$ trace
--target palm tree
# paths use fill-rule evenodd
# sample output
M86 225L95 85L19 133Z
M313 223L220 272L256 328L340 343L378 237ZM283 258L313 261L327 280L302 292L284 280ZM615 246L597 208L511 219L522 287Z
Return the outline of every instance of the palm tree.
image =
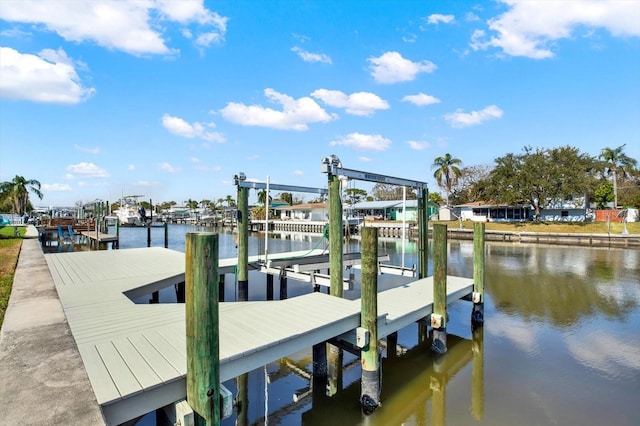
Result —
M227 195L225 199L224 200L230 208L231 207L235 206L235 201L231 195Z
M267 204L266 201L266 197L267 191L263 189L264 190L258 191L257 196L257 200L258 202L263 204L266 208ZM273 199L270 195L268 198L269 199L269 203L270 205Z
M458 167L462 166L462 162L460 159L454 158L448 153L443 156L435 158L434 162L431 167L435 171L433 175L438 185L446 191L446 204L449 205L449 195L458 178L462 175L462 170Z
M617 191L617 178L619 173L623 176L628 176L632 170L636 167L638 161L624 154L623 150L626 144L624 144L614 149L607 147L604 148L599 156L605 162L606 172L607 174L612 176L614 196L614 208L617 208L618 204Z
M41 191L40 192L41 184L36 180L32 179L28 180L21 176L16 176L10 181L0 183L0 201L8 200L12 204L13 212L19 214L20 216L24 215L26 208L30 205L29 196L29 190L35 194L41 199L44 197Z

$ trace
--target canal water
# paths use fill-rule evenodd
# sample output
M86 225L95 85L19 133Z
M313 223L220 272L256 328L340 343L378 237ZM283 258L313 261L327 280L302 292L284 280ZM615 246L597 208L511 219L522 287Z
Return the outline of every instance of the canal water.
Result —
M413 325L399 331L396 351L383 346L381 407L371 415L361 415L358 401L360 392L360 364L356 356L343 352L326 388L311 389L311 348L249 373L243 380L232 380L223 384L236 396L239 389L248 399L240 416L235 413L222 421L223 425L507 425L640 425L640 250L494 243L486 243L485 322L483 329L473 332L470 326L471 303L461 301L449 308L448 339L449 353L437 359L430 352L430 338ZM450 241L448 247L448 274L472 278L473 246L471 241ZM327 246L321 237L303 234L278 234L268 241L269 252L298 251ZM380 238L379 254L389 254L391 264L410 267L417 262L417 242ZM122 228L120 249L147 246L147 230L140 228ZM170 225L168 247L184 252L184 233L208 230L186 225ZM249 277L249 300L266 300L266 277L253 270ZM233 233L221 233L219 237L220 258L237 256L236 238ZM411 278L383 275L379 279L379 290L401 285ZM288 297L311 292L310 285L288 279ZM250 256L264 251L264 235L254 233L250 238ZM359 270L354 270L354 288L345 292L345 298L354 299L360 297ZM225 301L233 300L237 293L233 276L226 278ZM152 246L164 245L163 228L152 229ZM160 302L175 303L175 291L171 288L161 291ZM156 424L152 413L140 421L141 426ZM350 252L359 250L359 240L353 238L348 244ZM273 298L279 298L277 278Z

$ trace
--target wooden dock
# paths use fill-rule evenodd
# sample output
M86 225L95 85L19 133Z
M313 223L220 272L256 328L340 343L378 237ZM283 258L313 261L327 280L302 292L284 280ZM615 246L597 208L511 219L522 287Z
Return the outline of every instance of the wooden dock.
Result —
M116 235L93 231L89 230L90 231L81 231L80 234L81 236L89 241L91 246L98 246L102 243L107 243L118 244L118 236Z
M157 247L151 248L53 254L45 255L64 310L96 396L108 424L117 425L184 398L186 394L186 361L185 306L181 304L134 304L132 299L183 281L185 273L185 254L180 252ZM351 301L319 293L312 293L281 301L220 302L220 378L223 382L296 352L339 336L348 337L360 324L360 299ZM430 315L433 308L433 279L429 277L378 294L378 338L383 337ZM448 276L447 281L447 304L468 295L473 291L472 279ZM219 261L219 273L232 272L237 259L224 259ZM270 258L291 257L294 253L270 255ZM257 262L259 256L252 256L249 262Z

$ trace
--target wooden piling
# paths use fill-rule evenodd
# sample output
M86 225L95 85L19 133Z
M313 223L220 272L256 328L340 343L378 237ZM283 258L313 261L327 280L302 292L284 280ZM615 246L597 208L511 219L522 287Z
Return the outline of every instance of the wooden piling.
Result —
M477 221L474 225L474 238L473 261L473 279L474 283L473 306L471 320L474 327L482 325L484 321L484 290L485 268L485 223Z
M147 247L151 247L151 225L147 226Z
M387 335L386 340L387 347L386 351L387 351L386 357L389 358L396 358L397 356L397 348L398 336L398 332L394 332Z
M248 373L244 373L236 378L237 391L236 402L236 409L237 413L236 420L236 426L249 426L249 393L248 389L249 375Z
M378 244L378 233L376 228L366 227L362 229L362 273L361 296L361 328L368 336L368 342L361 349L361 393L360 402L363 413L370 414L380 405L380 381L377 318L377 292L378 284L377 280Z
M271 274L266 274L266 300L270 301L273 300L274 296L274 276Z
M482 421L484 412L484 378L483 345L483 327L477 327L472 332L472 401L471 410L472 414L477 421Z
M116 218L115 226L116 242L116 248L119 249L119 244L120 226L120 222L119 218Z
M185 282L181 282L175 285L176 296L176 299L177 303L185 303Z
M432 392L431 402L432 412L431 425L438 426L446 426L446 382L444 374L435 372L436 368L434 366L434 373L430 380L430 388Z
M280 300L284 300L288 298L288 285L286 272L283 268L280 273Z
M443 354L447 352L446 337L446 324L447 320L446 305L447 250L447 225L439 224L433 225L433 265L434 269L433 282L433 312L431 316L431 324L433 331L432 351L438 354Z
M343 236L342 217L343 213L340 195L340 176L329 174L328 178L329 206L329 242L330 268L332 272L330 276L330 294L337 297L343 297Z
M219 276L218 293L220 303L225 301L225 274L220 274Z
M169 223L165 222L163 227L164 229L164 248L168 248L168 224Z
M312 378L313 400L320 400L327 396L326 395L328 370L327 361L327 345L325 341L312 346L312 369L313 373Z
M425 188L419 191L418 204L418 245L419 257L418 261L419 267L419 278L426 278L428 275L428 192Z
M186 288L186 338L187 360L187 401L194 411L195 422L196 426L207 425L205 426L220 425L219 332L218 273L218 235L213 233L187 233L185 254L186 264L185 272Z
M248 203L248 188L238 187L237 196L237 202L238 206L237 213L238 239L238 251L237 274L238 290L239 300L248 300L248 220L249 216Z

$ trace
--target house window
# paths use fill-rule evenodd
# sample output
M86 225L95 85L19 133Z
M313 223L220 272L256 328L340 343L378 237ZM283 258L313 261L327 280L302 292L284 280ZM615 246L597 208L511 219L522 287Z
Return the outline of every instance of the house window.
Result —
M561 217L568 217L569 215L569 214L568 210L562 210L561 213Z

